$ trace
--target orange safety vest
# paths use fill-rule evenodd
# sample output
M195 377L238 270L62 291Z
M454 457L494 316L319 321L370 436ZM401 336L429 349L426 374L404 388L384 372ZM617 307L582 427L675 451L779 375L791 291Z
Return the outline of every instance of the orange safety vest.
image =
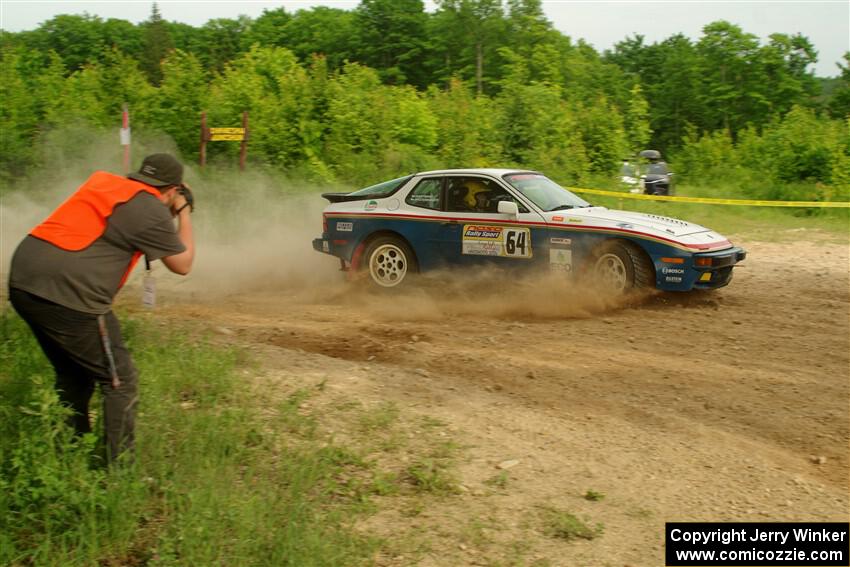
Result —
M33 236L48 242L64 250L79 251L89 246L105 232L108 217L112 214L117 205L127 202L141 192L145 191L159 198L160 194L158 190L143 183L102 171L93 174L78 190L61 205L44 221L29 233ZM135 251L119 285L123 286L128 276L142 255L142 251Z

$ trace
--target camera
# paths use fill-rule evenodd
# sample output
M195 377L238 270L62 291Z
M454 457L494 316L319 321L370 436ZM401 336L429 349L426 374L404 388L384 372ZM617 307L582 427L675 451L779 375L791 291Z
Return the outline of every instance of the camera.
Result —
M193 195L191 191L187 185L181 184L178 188L179 194L183 196L190 209L190 213L194 211L194 200Z

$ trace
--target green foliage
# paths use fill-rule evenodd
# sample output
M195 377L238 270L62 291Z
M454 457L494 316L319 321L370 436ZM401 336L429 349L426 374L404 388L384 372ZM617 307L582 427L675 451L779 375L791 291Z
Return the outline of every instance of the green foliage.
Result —
M37 134L37 124L36 99L29 94L30 90L19 67L22 60L22 52L3 51L0 60L0 97L4 101L0 108L0 179L22 175L34 160L32 148Z
M850 51L844 53L844 57L845 65L837 64L840 70L839 85L834 91L833 95L828 104L828 109L831 115L835 118L846 118L850 117Z
M591 501L600 501L605 498L605 494L591 489L588 489L586 493L583 496L584 499Z
M153 85L158 86L162 79L161 63L173 46L168 27L162 18L155 2L152 7L151 17L142 25L143 45L140 59L141 67Z
M650 115L649 106L642 93L642 89L639 84L635 84L630 91L630 96L624 119L624 126L626 137L626 142L629 153L638 151L642 148L646 148L650 140L652 132L649 121Z
M427 18L422 0L362 0L355 12L355 23L357 47L357 59L366 65L377 69L383 79L390 83L398 84L407 82L420 87L427 86L427 80L419 63L425 44L425 24Z
M474 97L467 86L458 79L453 79L445 91L432 86L427 93L431 110L437 121L436 126L437 140L435 152L439 161L443 166L455 168L497 166L500 162L501 147L499 130L495 119L496 111L492 99L482 96Z
M448 472L446 465L439 460L433 459L422 459L415 462L408 466L405 472L405 479L415 487L417 491L441 495L446 495L457 494L459 491L457 480Z
M103 564L196 565L357 565L367 561L375 544L346 528L352 516L361 512L369 493L392 490L386 475L376 473L373 488L371 468L354 452L332 445L311 443L312 423L282 409L280 417L292 426L282 440L269 432L269 425L256 414L242 380L233 379L237 353L189 337L188 330L167 331L142 320L124 320L124 334L142 376L143 408L138 419L137 463L107 471L95 457L96 435L75 439L64 422L68 411L58 404L52 385L52 371L24 322L7 311L0 318L0 487L0 563L67 566ZM302 431L308 434L303 445L297 442Z
M354 46L352 40L356 33L353 11L318 6L309 10L299 10L284 22L283 17L278 14L274 15L277 28L276 37L259 41L261 45L274 45L291 49L302 62L306 62L316 55L320 55L326 59L329 67L335 70L340 68L346 61L354 58ZM257 29L260 19L252 26L251 32ZM270 23L263 21L264 26Z
M591 526L571 513L552 507L544 507L541 512L544 533L554 538L569 540L581 539L592 540L602 535L604 531L604 525L598 524Z
M199 138L199 109L207 109L209 97L207 79L199 61L192 55L177 49L171 52L161 64L162 74L162 81L153 98L155 102L142 118L142 122L148 127L167 133L179 147L183 148L187 157L196 155Z
M702 176L732 164L748 194L807 194L824 199L847 194L846 144L840 142L850 110L850 72L846 66L832 83L815 80L810 69L817 55L807 37L773 33L766 42L726 21L710 23L696 42L678 34L648 46L640 35L625 39L604 55L558 32L544 16L541 0L440 0L434 13L426 13L422 0L363 0L355 10L319 7L289 13L283 8L267 10L257 18L214 19L199 27L166 21L154 3L149 20L138 24L89 16L57 16L31 31L0 34L3 107L0 111L0 180L7 183L43 164L45 145L61 131L118 128L121 105L128 104L136 139L168 136L187 160L197 157L200 112L207 111L211 127L241 126L242 112L250 114L249 159L303 178L360 185L418 170L442 167L513 166L540 169L568 184L613 177L620 159L650 146L678 159L679 173ZM215 143L206 148L211 163L234 164L239 144Z
M760 133L754 127L741 132L736 143L729 132L720 131L698 136L692 131L681 151L675 154L676 166L684 179L693 182L711 183L713 179L721 180L724 185L732 184L738 187L739 195L755 198L781 200L848 200L850 196L850 176L847 171L850 166L850 132L847 121L828 120L803 107L795 107L782 119L775 120Z

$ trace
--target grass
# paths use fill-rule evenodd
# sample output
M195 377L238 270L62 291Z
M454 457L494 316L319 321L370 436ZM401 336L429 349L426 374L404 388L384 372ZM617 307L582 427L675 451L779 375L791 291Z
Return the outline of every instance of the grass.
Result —
M450 472L447 464L442 459L426 458L416 461L406 468L404 477L417 491L440 495L450 495L459 493L459 483Z
M509 481L509 475L507 471L500 471L499 473L483 481L485 485L504 490L508 487Z
M421 515L435 500L458 494L459 484L453 469L459 448L444 432L445 422L425 416L406 417L394 403L336 405L333 400L322 405L323 385L298 388L277 398L261 397L244 383L254 364L239 350L209 343L196 328L168 329L147 318L122 318L124 336L141 374L141 402L137 425L137 458L133 465L107 471L96 457L99 447L98 434L75 440L64 422L67 414L53 391L53 371L25 324L9 310L0 315L0 531L0 565L78 566L89 565L257 565L308 566L367 565L396 544L356 530L357 521L377 511L378 503L400 507L403 516ZM324 422L330 417L344 424L345 439L337 441Z
M584 499L590 501L600 501L605 498L605 493L597 492L589 488L583 496Z
M571 513L552 507L544 507L541 511L541 519L544 533L549 536L554 538L566 540L582 539L591 540L601 536L604 531L604 527L601 523L591 526Z
M240 353L189 339L136 320L124 320L125 337L142 375L142 403L138 421L136 464L107 472L93 457L98 442L94 434L74 442L52 387L52 370L25 325L8 311L0 319L3 340L0 349L0 565L292 565L303 566L368 564L378 542L351 530L353 519L368 511L369 494L392 492L393 477L376 470L353 450L315 441L315 422L295 410L307 394L298 391L280 405L271 429L234 376Z
M726 235L757 234L760 239L781 241L796 238L793 233L789 234L789 229L804 229L823 232L822 236L824 240L847 242L850 225L850 209L806 209L716 205L651 201L592 195L583 196L592 203L610 208L649 213L673 217L703 225ZM677 187L676 195L740 199L744 197L723 186L717 186L710 189L692 186Z

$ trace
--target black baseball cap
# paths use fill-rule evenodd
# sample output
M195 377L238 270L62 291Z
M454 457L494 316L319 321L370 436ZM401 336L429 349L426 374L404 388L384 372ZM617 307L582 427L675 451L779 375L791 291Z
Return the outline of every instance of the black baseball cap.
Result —
M171 185L181 185L183 177L183 167L181 163L170 154L158 153L145 157L138 172L128 174L128 178L156 187L163 187Z

